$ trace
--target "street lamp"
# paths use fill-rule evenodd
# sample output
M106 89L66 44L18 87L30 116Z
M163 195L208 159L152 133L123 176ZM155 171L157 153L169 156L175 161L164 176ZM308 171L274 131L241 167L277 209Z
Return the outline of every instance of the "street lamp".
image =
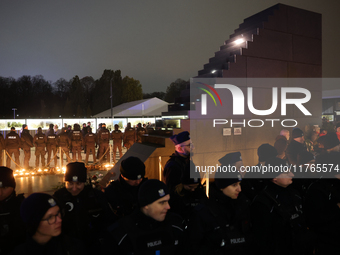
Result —
M17 109L16 108L12 108L12 109L14 112L14 120L15 118L15 112Z

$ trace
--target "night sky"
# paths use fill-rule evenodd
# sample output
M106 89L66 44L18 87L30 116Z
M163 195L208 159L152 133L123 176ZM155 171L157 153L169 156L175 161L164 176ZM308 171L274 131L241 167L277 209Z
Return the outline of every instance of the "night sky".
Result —
M76 75L80 77L91 76L95 79L99 79L105 69L122 70L122 77L127 75L139 80L143 87L143 92L165 91L167 86L178 78L187 79L197 75L197 73L214 53L242 22L246 18L279 2L272 0L251 1L239 0L152 0L134 1L100 0L96 1L90 0L53 0L1 0L0 5L0 76L17 78L23 75L43 75L45 79L54 82L60 78L70 79ZM339 77L340 61L340 17L340 0L283 0L281 3L323 14L323 77Z

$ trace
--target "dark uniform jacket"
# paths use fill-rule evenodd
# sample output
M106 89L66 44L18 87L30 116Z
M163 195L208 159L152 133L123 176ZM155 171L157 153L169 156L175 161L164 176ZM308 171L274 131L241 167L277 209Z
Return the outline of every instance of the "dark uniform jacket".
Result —
M109 202L114 213L117 217L117 219L130 214L138 207L138 192L139 188L142 184L148 180L147 178L143 178L142 182L137 186L132 186L127 183L120 175L118 179L119 180L111 182L109 186L105 188L105 192L104 193L108 202Z
M340 198L340 180L336 179L321 179L314 182L309 188L307 192L305 205L307 218L310 229L316 232L318 237L317 242L317 248L320 252L320 254L340 254L340 248L339 242L340 238Z
M34 146L33 143L33 138L30 134L28 130L24 129L22 133L21 134L21 138L22 148L24 149L28 149Z
M169 190L173 190L181 181L181 179L184 169L185 171L185 166L190 159L189 157L183 157L181 156L176 152L171 155L164 168L163 177L164 175L164 181L169 189Z
M73 196L68 192L66 188L62 188L56 191L54 195L59 202L62 208L63 218L62 226L63 232L68 235L79 239L85 242L89 247L93 248L100 243L100 241L105 233L106 227L114 221L110 222L110 213L108 204L102 192L86 184L84 188L78 196Z
M98 133L97 137L98 141L97 143L100 145L101 144L109 143L110 139L110 132L109 130L105 128L101 128L99 132Z
M302 151L307 150L304 143L300 143L294 140L292 140L289 144L286 150L286 157L289 163L289 164L296 165L297 165L297 155Z
M181 217L178 215L168 212L164 221L157 221L152 218L145 215L138 209L128 216L123 218L113 225L109 227L109 231L112 237L107 240L109 252L105 254L117 254L121 255L140 254L163 254L168 255L179 254L185 254L183 248L182 249L184 238L184 229Z
M60 134L58 138L58 146L61 147L66 148L70 148L71 144L71 140L68 134L66 133L68 132L64 132Z
M25 230L25 226L20 216L20 206L24 198L23 194L16 195L15 190L11 195L3 201L0 201L0 255L4 255L9 253L11 251L18 245L24 242L26 234Z
M10 131L7 135L5 141L5 145L6 149L17 149L21 148L21 140L18 134L14 131Z
M60 235L56 237L53 237L49 242L44 245L41 245L36 242L30 237L28 238L26 242L17 247L12 254L15 255L77 255L84 254L84 255L88 254L85 245L80 241L74 238L68 236Z
M73 148L75 148L82 147L83 145L83 138L82 134L80 130L72 130L70 134L71 142Z
M54 129L49 129L47 133L46 132L47 142L47 146L56 147L57 145L57 135L55 134Z
M46 147L47 139L45 135L46 134L40 133L38 132L34 137L33 141L34 141L35 146L38 148L44 148Z
M189 223L188 232L191 254L252 254L253 243L251 229L249 209L249 201L240 192L237 199L232 199L225 195L213 184L210 186L210 197L205 204L202 204L196 207L194 214Z
M113 132L112 130L111 136L113 140L114 143L121 143L123 139L123 133L119 130L116 131L115 129Z
M256 243L256 251L263 255L290 254L304 254L304 252L312 251L315 237L311 232L307 230L307 227L302 209L302 198L296 191L289 186L286 189L269 181L266 187L254 200L251 207L251 213L253 226L253 230Z
M180 192L174 191L170 194L170 198L169 202L170 206L170 210L171 212L179 214L186 222L189 222L194 211L196 206L200 205L200 204L204 203L207 198L204 187L200 185L194 191L190 191L186 190L183 188Z
M96 144L97 138L96 134L95 134L91 132L92 133L87 133L85 136L84 141L86 146L95 146Z

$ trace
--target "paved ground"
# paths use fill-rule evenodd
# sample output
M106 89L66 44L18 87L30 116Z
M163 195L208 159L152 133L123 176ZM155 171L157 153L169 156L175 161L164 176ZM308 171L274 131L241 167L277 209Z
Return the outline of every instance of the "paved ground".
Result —
M54 193L56 187L62 184L63 180L63 175L61 174L52 175L46 174L48 175L26 176L16 176L16 188L17 194L21 193L25 193L25 197L26 196L34 192L45 192L50 194ZM35 167L35 150L36 149L32 148L31 153L31 158L29 164L30 167ZM24 159L24 155L23 151L20 151L20 165L23 165ZM11 169L15 170L19 168L11 161ZM92 159L92 155L90 155L89 160L89 165L93 165ZM82 153L82 160L85 161L85 155L86 154ZM119 160L119 153L117 152L116 156L116 160ZM55 168L53 159L50 166ZM44 158L47 164L47 152ZM64 166L66 163L66 158L64 155ZM127 151L123 148L123 154ZM57 164L59 167L59 158ZM72 154L70 156L72 159ZM112 154L111 157L112 159Z

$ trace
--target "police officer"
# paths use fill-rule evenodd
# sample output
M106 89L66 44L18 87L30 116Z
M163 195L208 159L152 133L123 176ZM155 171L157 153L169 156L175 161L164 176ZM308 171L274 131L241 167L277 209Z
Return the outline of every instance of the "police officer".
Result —
M62 234L62 219L60 209L55 199L50 195L43 193L34 193L24 200L21 206L20 211L21 216L27 227L27 231L28 237L26 242L17 247L12 254L28 255L39 254L71 255L76 254L86 254L86 251L83 245L80 241Z
M340 168L340 152L331 152L320 155L316 160L315 163L320 166L327 169L332 174L325 177L318 176L310 186L307 191L305 202L305 209L309 225L309 228L317 234L316 249L315 254L340 254L340 248L338 240L340 239L340 234L339 230L340 226L340 176L337 170L334 170Z
M21 138L22 148L24 151L24 165L27 170L29 167L29 163L31 155L31 147L33 147L33 138L30 134L28 130L28 126L25 124L22 125L22 129Z
M242 188L242 192L251 202L257 194L263 190L267 183L264 179L261 178L262 176L261 172L247 172L249 173L245 173L244 177L242 180L241 184ZM257 151L258 157L258 164L257 164L255 169L261 171L263 165L265 165L266 160L277 156L278 154L277 150L271 145L267 143L259 146Z
M131 126L131 122L127 123L127 128L126 126L124 133L123 138L124 148L125 146L127 150L135 143L136 139L136 132Z
M105 195L113 210L117 218L121 218L132 213L134 209L138 208L138 191L140 187L148 178L144 178L145 172L145 165L140 159L136 157L131 156L121 161L120 171L120 175L117 181L111 182L109 186L105 188Z
M191 149L192 149L190 137L189 132L185 131L175 135L171 136L170 138L175 145L176 152L171 155L164 168L163 176L166 184L171 191L180 183L180 180L186 165L190 160L190 156L192 153Z
M185 166L186 170L182 174L181 181L170 194L171 198L169 202L171 208L170 211L178 214L187 222L189 222L195 207L204 202L207 198L204 187L201 185L201 181L199 173L195 176L195 167L194 162L190 161Z
M313 250L313 243L315 240L313 234L308 230L305 222L304 213L302 205L302 197L290 185L294 176L289 170L288 166L285 160L278 158L271 158L266 161L265 166L281 169L286 166L285 171L281 170L270 175L268 179L268 184L264 189L254 200L251 206L251 212L254 236L256 245L255 249L258 253L263 254L312 254Z
M4 165L3 162L3 151L5 148L5 140L2 134L0 132L0 166L3 165Z
M37 134L35 135L33 139L35 146L36 165L36 168L39 168L39 163L41 157L41 161L42 167L45 167L45 159L47 138L46 138L45 134L42 133L42 128L40 127L39 126Z
M120 158L122 158L122 148L123 134L119 129L119 127L116 123L114 126L115 130L113 131L112 131L111 135L113 142L113 160L114 164L116 161L116 157L117 147L119 152Z
M20 206L24 198L23 194L16 195L15 189L16 185L15 179L13 175L13 171L11 169L2 166L0 169L0 254L3 255L8 254L16 246L21 243L25 240L25 228L24 224L21 219L20 214Z
M54 160L54 165L56 168L57 164L57 159L56 155L57 151L57 138L58 138L54 130L54 126L55 125L51 124L49 125L49 129L46 134L47 138L47 150L48 154L47 161L49 165L50 163L53 152Z
M87 170L84 163L78 162L72 162L67 165L65 176L65 187L58 190L54 193L54 195L60 203L62 209L63 221L63 232L71 236L84 241L89 249L96 254L95 250L100 244L101 240L105 234L106 225L112 224L112 215L107 202L103 193L97 189L93 189L91 185L85 185L87 178Z
M139 123L137 124L136 135L136 142L138 143L142 143L142 136L146 133L146 129L143 127L142 127L141 123Z
M106 254L172 254L181 253L183 242L183 233L184 229L181 217L169 212L170 207L168 202L170 198L169 192L165 184L158 180L153 179L145 182L139 189L138 198L140 208L130 215L125 217L109 228L112 237L109 241L111 247Z
M106 124L104 123L103 122L99 132L98 133L97 137L98 141L97 143L99 146L99 154L98 156L101 162L102 162L102 157L109 157L109 148L110 136L110 132L107 128L106 130Z
M84 141L86 148L86 152L85 165L89 164L88 163L88 160L90 152L92 152L93 159L93 163L96 163L96 154L95 150L97 138L96 134L92 133L92 131L91 127L87 126L87 133L85 136Z
M215 181L211 185L209 191L209 199L204 204L197 206L189 224L188 230L190 249L193 254L253 254L252 249L253 242L252 238L249 209L250 203L246 197L241 193L241 183L242 177L239 171L216 172L215 177ZM241 162L241 154L238 152L228 154L219 160L221 164L221 168L224 167L228 168L236 162Z
M74 130L73 130L70 132L71 144L73 159L73 161L77 161L77 153L78 155L78 160L79 162L82 161L81 150L82 152L82 147L84 143L83 137L81 132L79 124L74 124Z
M58 137L58 141L57 142L59 148L60 146L61 150L61 156L60 154L61 165L63 165L63 156L65 152L66 158L66 162L70 161L69 160L69 151L71 144L71 140L67 132L67 128L63 127L60 134Z
M5 146L9 156L7 156L7 164L6 162L7 167L10 167L11 163L10 155L11 157L14 153L15 158L15 162L17 165L18 168L20 166L20 162L19 157L20 157L20 153L19 149L21 148L21 140L19 136L16 132L15 129L15 127L11 127L11 131L6 135L5 142Z

